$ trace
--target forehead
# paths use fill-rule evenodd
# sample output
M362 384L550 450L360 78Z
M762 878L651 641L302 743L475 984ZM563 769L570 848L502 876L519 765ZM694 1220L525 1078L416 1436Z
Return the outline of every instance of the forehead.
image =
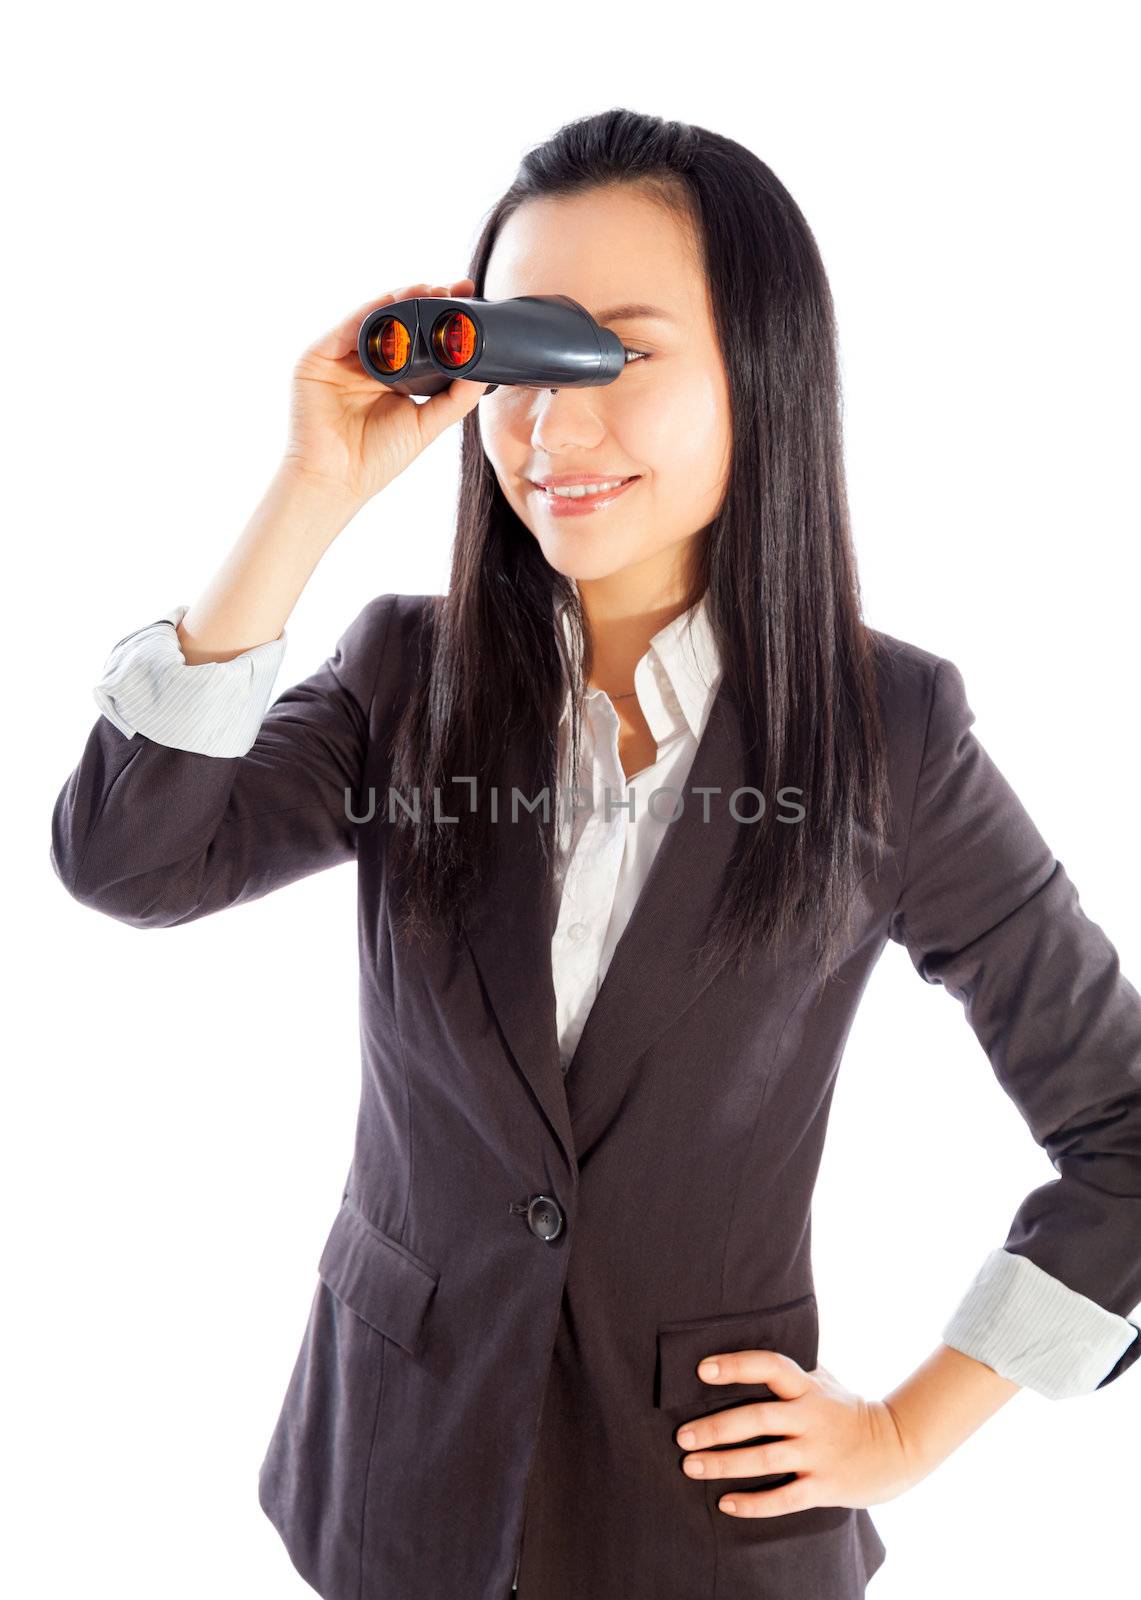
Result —
M529 294L568 294L595 316L617 306L648 305L662 309L680 323L694 318L705 290L686 222L630 185L569 195L525 201L503 224L488 260L483 289L486 299L500 299Z

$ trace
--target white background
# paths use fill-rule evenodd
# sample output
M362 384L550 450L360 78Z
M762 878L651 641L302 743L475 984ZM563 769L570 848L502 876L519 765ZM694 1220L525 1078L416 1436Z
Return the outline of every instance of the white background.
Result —
M984 740L1118 949L1125 973L1141 980L1140 874L1134 849L1138 675L1136 37L1117 4L702 8L673 14L632 4L525 10L255 5L29 7L7 27L4 335L10 840L4 1134L4 1589L27 1600L104 1591L126 1600L309 1594L256 1501L256 1476L292 1366L351 1152L358 1086L354 873L345 867L183 929L142 933L78 906L55 880L48 858L51 809L98 715L90 691L115 640L202 591L260 497L284 446L290 368L302 348L364 300L406 283L463 277L479 225L526 151L569 118L619 104L712 127L753 148L790 189L817 235L839 309L852 508L868 622L958 663ZM879 1397L919 1365L1025 1193L1055 1174L998 1085L956 1001L919 980L902 949L890 944L865 994L840 1075L812 1221L823 1362L854 1389ZM889 1554L868 1590L879 1600L1136 1594L1141 1366L1094 1396L1055 1403L1024 1390L917 1488L871 1511ZM457 476L458 430L449 431L353 521L321 564L291 618L278 691L313 672L370 596L446 588Z

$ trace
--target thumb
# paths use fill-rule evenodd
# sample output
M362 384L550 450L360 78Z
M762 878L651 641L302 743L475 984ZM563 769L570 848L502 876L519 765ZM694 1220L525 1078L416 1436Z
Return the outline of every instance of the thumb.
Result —
M473 409L489 386L487 382L459 379L453 379L447 389L439 392L417 407L419 423L427 439L433 439L448 426L456 422Z

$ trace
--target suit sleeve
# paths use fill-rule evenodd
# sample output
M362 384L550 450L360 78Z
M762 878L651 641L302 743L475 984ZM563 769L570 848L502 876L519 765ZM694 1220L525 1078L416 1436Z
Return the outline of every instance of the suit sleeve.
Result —
M944 658L934 668L926 738L914 799L900 894L888 928L926 982L940 984L959 1000L1003 1090L1012 1100L1059 1176L1025 1196L1001 1248L991 1252L944 1331L944 1341L1052 1399L1089 1392L1117 1379L1141 1354L1141 1326L1129 1318L1141 1299L1141 995L1120 970L1118 954L1104 931L1080 907L1078 891L971 728L975 720L958 667Z
M56 873L73 898L117 920L142 928L175 926L250 900L355 856L370 718L393 608L400 596L382 595L368 603L338 641L333 655L311 676L284 691L266 712L245 754L213 755L167 743L102 714L91 731L79 762L62 787L52 813L51 862ZM190 719L202 730L206 721L190 704L195 694L177 672L147 700L146 725ZM244 740L232 721L248 715L249 684L215 711L241 746ZM188 697L177 707L179 681Z

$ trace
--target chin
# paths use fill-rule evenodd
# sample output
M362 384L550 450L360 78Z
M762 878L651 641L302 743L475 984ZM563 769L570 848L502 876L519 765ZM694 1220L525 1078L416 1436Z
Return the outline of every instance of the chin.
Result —
M632 565L638 559L636 555L619 554L612 548L589 548L585 539L576 547L573 540L561 537L556 539L542 538L537 540L549 566L566 578L577 581L595 581L609 577Z

